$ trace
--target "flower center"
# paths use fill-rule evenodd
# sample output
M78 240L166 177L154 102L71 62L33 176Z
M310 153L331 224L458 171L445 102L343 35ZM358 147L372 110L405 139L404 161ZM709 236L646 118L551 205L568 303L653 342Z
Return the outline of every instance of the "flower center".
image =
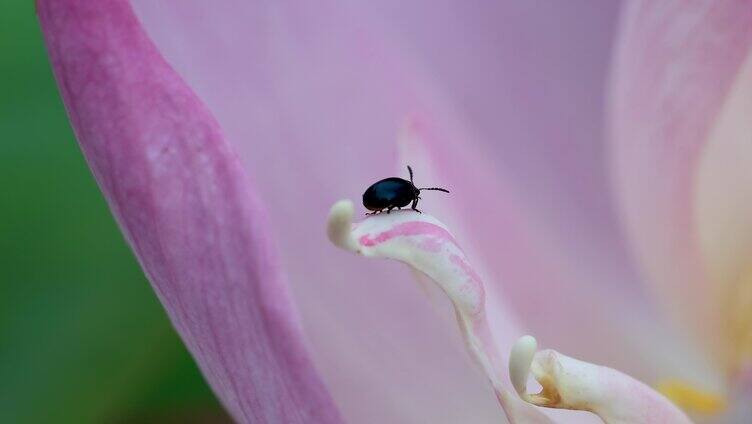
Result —
M727 405L724 397L717 394L701 390L684 381L676 380L664 380L657 385L657 390L685 411L692 414L712 415L724 411Z
M752 371L752 272L748 272L734 284L729 285L724 309L725 335L727 351L727 370L731 387L749 385L752 381L751 369ZM657 390L687 412L696 415L714 415L725 411L728 403L724 395L701 389L685 381L674 379L669 379L660 382L657 386Z
M752 272L747 272L732 288L728 300L727 336L730 346L729 370L731 377L736 383L749 384L749 372L752 368ZM746 377L747 381L743 381Z

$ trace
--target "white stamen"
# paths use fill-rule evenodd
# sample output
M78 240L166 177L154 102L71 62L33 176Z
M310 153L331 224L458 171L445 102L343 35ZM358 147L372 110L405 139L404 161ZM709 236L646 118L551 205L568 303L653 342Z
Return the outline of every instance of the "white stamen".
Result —
M539 406L564 409L587 410L596 414L607 424L627 424L652 422L691 423L686 415L672 403L646 385L622 373L610 368L596 365L575 359L552 350L536 352L537 344L532 336L525 336L518 340L512 349L509 365L512 382L520 397L530 403ZM526 383L530 372L543 389L538 393L527 393Z
M455 309L459 325L469 352L485 372L510 423L550 423L550 419L531 405L570 409L588 410L598 415L608 424L655 422L689 423L688 419L676 406L649 387L615 370L577 360L551 350L537 352L537 341L530 335L519 339L512 349L508 364L511 381L519 397L514 396L503 384L507 377L503 359L499 352L486 316L485 291L480 277L471 266L468 258L444 225L431 216L410 211L399 211L371 216L356 224L352 222L354 211L352 202L345 200L334 203L328 218L327 233L332 243L341 248L367 257L399 260L433 280L450 299ZM526 390L528 376L532 373L543 389L538 393L528 394Z
M520 338L513 346L510 354L509 363L509 368L510 378L515 389L522 399L527 399L527 382L530 372L531 365L535 354L537 350L537 341L533 336L527 335Z
M503 383L507 378L504 369L504 361L499 353L487 319L485 307L485 293L481 279L471 266L465 254L447 228L439 221L427 214L419 214L413 211L394 211L371 216L356 224L352 224L353 206L350 201L342 200L333 205L328 219L327 232L332 243L341 248L367 257L398 260L431 279L447 296L454 306L459 326L469 352L486 374L505 412L512 423L551 423L548 418L529 404L522 401L505 388Z
M330 241L337 247L356 253L360 253L357 242L352 235L351 231L352 227L352 220L354 213L353 203L348 200L340 200L332 206L328 217L327 226L327 234Z

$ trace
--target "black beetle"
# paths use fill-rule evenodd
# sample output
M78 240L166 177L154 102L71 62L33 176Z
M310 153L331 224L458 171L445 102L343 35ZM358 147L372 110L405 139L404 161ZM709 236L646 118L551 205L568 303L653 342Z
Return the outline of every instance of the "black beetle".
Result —
M416 207L420 199L419 195L422 190L434 190L449 193L447 189L434 187L428 188L418 188L414 185L413 178L413 172L410 166L407 166L410 176L410 181L396 177L392 177L380 180L369 187L363 194L363 204L366 209L373 211L369 214L376 214L386 209L389 214L393 208L401 209L412 202L411 209L421 213Z

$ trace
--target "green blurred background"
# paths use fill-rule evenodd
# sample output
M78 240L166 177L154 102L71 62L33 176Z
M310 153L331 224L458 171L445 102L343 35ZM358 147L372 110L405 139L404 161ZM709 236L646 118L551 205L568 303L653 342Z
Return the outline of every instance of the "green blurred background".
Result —
M76 144L52 75L31 1L4 0L0 6L0 173L2 192L0 213L0 423L35 423L224 422L228 421L172 327L115 224Z

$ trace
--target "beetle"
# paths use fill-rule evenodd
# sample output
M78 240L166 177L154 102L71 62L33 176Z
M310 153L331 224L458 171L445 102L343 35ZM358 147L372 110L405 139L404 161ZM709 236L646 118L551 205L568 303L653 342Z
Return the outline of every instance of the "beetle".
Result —
M410 181L397 177L392 177L381 180L371 185L364 193L362 198L364 207L372 212L366 215L371 215L379 213L385 209L389 214L393 208L401 209L411 203L411 209L417 212L422 213L417 207L418 202L420 199L420 192L424 190L434 190L449 193L447 189L435 187L425 188L418 188L414 185L413 178L413 171L410 166L407 166L410 177Z

